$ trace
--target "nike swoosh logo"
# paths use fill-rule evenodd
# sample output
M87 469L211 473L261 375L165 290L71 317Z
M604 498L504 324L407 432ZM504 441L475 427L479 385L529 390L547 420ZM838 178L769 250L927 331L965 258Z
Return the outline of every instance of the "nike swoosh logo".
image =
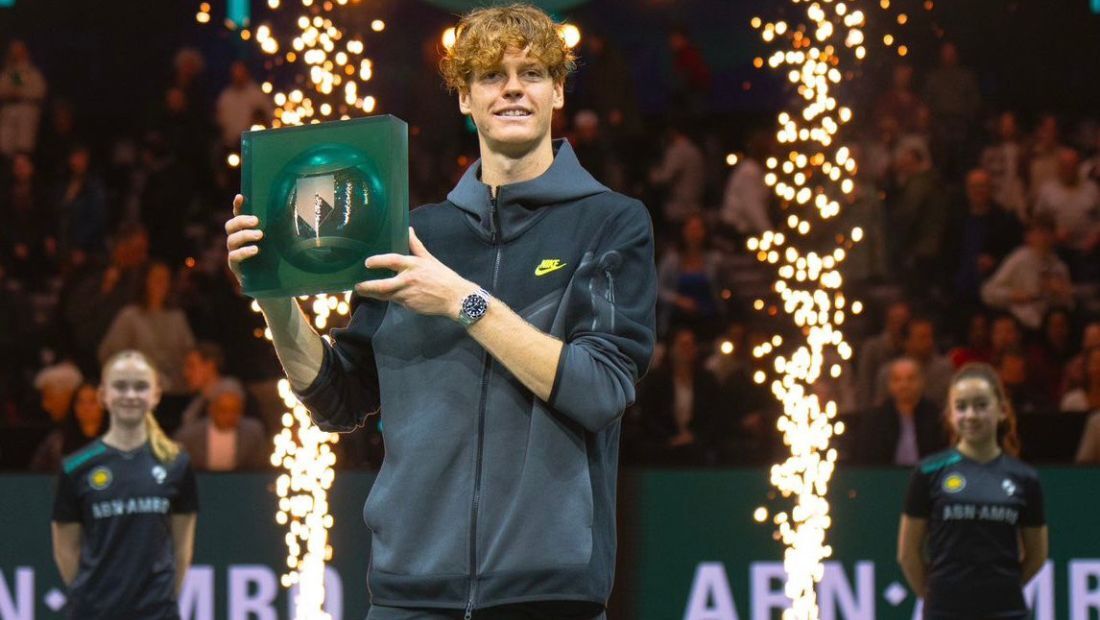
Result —
M545 260L535 268L535 276L542 276L565 267L567 263L562 263L558 260Z

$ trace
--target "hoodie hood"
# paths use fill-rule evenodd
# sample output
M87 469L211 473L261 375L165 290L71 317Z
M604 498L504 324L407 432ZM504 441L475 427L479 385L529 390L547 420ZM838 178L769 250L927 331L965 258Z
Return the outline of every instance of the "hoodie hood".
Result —
M553 163L542 175L527 181L499 186L497 205L503 241L507 241L518 236L535 222L543 208L572 202L611 190L600 183L582 167L569 143L563 139L553 140L554 158ZM467 214L485 235L491 237L494 229L490 188L480 180L481 164L480 158L468 168L454 189L448 194L447 199Z

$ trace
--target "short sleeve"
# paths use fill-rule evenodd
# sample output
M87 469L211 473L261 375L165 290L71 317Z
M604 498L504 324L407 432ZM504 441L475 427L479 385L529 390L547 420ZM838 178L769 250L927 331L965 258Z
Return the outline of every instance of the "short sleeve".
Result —
M929 490L929 482L927 476L918 469L914 470L910 477L908 488L906 494L904 508L904 514L911 517L928 519L931 514L931 498Z
M75 482L69 473L61 472L58 477L56 485L56 491L52 515L52 520L56 522L68 523L75 522L83 522L81 506Z
M177 494L172 500L171 511L174 514L188 514L198 512L198 496L196 478L189 460L181 466L182 468L181 476Z
M1025 504L1021 513L1019 521L1021 527L1042 527L1046 524L1043 494L1038 477L1030 477L1025 485Z

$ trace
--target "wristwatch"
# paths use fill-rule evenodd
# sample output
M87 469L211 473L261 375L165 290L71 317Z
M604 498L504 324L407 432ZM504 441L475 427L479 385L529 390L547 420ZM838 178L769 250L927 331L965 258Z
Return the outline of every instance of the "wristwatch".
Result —
M476 292L472 293L463 299L460 310L458 314L458 320L463 326L468 328L482 318L488 310L488 305L490 297L487 291L479 288Z

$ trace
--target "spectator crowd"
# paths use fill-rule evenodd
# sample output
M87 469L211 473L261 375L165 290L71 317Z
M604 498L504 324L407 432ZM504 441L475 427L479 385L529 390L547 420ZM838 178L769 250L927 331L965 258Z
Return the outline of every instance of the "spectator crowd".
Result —
M95 397L99 363L121 349L139 349L158 366L165 394L155 415L202 469L218 471L267 468L272 436L281 427L280 367L263 335L264 323L226 268L222 227L240 175L225 161L249 126L270 121L272 106L243 60L232 65L229 82L212 98L201 53L182 48L165 72L163 98L126 133L92 143L80 109L51 93L50 82L21 40L9 41L0 71L0 459L3 469L54 470L61 458L103 432L105 413ZM909 465L948 444L942 420L950 374L969 361L990 362L999 372L1020 423L1024 455L1034 460L1100 463L1100 119L1070 119L1053 112L1028 118L1006 102L989 102L949 41L927 71L901 62L856 111L856 123L844 131L859 168L839 219L866 232L842 266L848 293L867 307L844 326L854 351L837 378L826 375L812 387L817 396L835 401L849 430L840 441L842 460L867 465ZM623 422L623 462L633 465L723 466L771 462L782 446L775 429L779 409L768 387L754 378L762 362L751 353L784 329L781 320L753 309L754 300L769 298L774 275L746 249L746 239L787 222L784 207L765 183L769 159L787 157L769 125L746 127L706 111L709 68L687 33L676 29L668 37L674 114L643 119L635 105L624 60L609 39L590 33L581 45L582 71L570 82L566 109L554 119L555 136L570 139L583 165L608 187L642 199L651 209L658 246L660 347ZM477 152L456 113L452 124L439 120L441 90L415 109L395 112L410 120L410 193L412 205L441 199ZM339 444L342 465L376 467L384 449L375 423ZM424 80L436 80L431 53L425 53ZM410 90L433 93L413 80Z

